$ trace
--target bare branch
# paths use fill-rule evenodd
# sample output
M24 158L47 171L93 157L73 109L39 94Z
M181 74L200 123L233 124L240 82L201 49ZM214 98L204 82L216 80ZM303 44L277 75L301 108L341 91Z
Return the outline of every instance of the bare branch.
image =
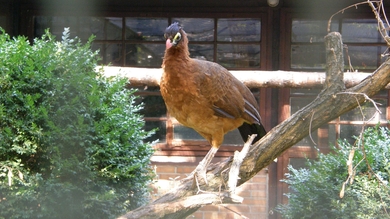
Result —
M230 168L228 184L228 189L229 193L233 195L235 194L235 190L237 185L239 170L243 161L246 156L253 141L256 136L257 135L252 135L248 138L247 142L244 145L241 151L242 152L235 151L233 162Z
M372 102L373 105L378 113L381 114L381 112L377 105L377 104L380 105L380 103L376 103L374 100L369 97L368 96L368 95L364 93L350 92L340 92L335 95L343 94L358 95L360 95L364 97L366 101L367 100L371 102ZM358 99L357 102L359 103Z
M378 22L379 29L378 27L378 29L383 38L387 44L387 46L390 46L390 38L387 33L387 29L384 24L381 18L380 11L382 7L381 8L382 2L382 1L377 2L377 1L372 1L368 0L367 2L371 8ZM377 3L378 7L378 8L375 7L373 3L374 2L376 2ZM386 20L387 22L387 17Z
M336 15L342 13L344 13L345 10L352 8L356 8L360 5L367 4L370 2L374 2L379 3L382 1L364 1L366 2L362 2L356 3L354 4L344 8L331 15L329 20L328 23L327 31L328 33L330 32L331 22L332 18Z

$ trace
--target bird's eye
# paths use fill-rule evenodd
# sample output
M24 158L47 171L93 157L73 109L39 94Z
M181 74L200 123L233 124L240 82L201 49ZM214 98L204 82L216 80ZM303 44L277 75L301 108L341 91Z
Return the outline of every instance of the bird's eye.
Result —
M174 38L174 42L175 41L177 42L181 40L181 34L179 33L177 33Z

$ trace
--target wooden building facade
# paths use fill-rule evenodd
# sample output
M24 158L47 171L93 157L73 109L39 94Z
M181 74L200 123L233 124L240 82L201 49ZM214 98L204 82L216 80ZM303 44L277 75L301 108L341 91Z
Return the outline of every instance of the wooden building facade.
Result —
M277 70L307 72L324 72L325 62L324 37L327 33L328 21L332 14L360 1L354 0L310 0L280 0L276 6L271 7L266 0L217 0L211 1L145 0L139 1L103 0L0 0L0 26L11 35L25 35L30 39L41 36L47 28L60 40L64 27L70 27L71 35L87 40L92 34L96 36L92 49L100 49L101 63L124 67L160 68L165 48L163 32L170 23L178 21L187 33L190 41L189 48L192 57L217 62L230 70L267 71ZM325 152L329 151L329 145L336 144L337 138L345 138L353 141L352 136L358 134L364 122L359 110L354 110L328 123L287 151L274 162L240 189L240 195L245 198L243 205L222 207L206 206L194 214L192 218L239 218L243 215L250 218L277 218L281 217L274 211L275 205L289 201L283 194L289 191L287 185L281 182L289 164L298 167L304 166L305 157L313 158L319 150ZM145 104L143 112L147 129L160 128L152 140L156 140L156 152L152 159L159 177L154 189L155 195L161 194L192 170L209 150L209 145L204 139L192 130L182 126L168 115L158 87L141 86L138 93ZM346 71L372 72L386 59L387 47L378 31L375 17L367 5L360 5L335 15L330 24L330 30L341 32L345 46ZM306 105L319 94L320 88L272 88L250 87L259 103L264 126L269 130ZM387 127L390 119L390 95L388 90L383 90L373 99L380 104L381 114L376 115L369 125L379 124ZM215 159L217 161L232 155L235 150L240 150L242 142L237 132L231 132L227 136ZM368 104L363 107L368 118L376 112L372 105Z

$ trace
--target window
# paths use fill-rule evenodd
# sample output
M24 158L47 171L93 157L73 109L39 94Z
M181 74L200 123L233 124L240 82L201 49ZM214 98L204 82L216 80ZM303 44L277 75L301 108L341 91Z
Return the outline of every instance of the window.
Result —
M345 70L371 72L386 60L381 55L385 52L387 47L377 29L377 21L374 19L341 19L334 21L331 25L331 31L341 31L344 46ZM321 70L325 69L325 56L324 37L326 33L327 20L322 20L292 19L291 32L291 57L290 68L294 70L309 71ZM379 124L386 125L389 116L386 111L388 104L388 91L383 91L373 99L380 104L380 108L383 114L377 114L375 108L371 103L367 103L362 107L363 115L358 108L329 123L328 132L328 136L323 136L329 139L331 144L336 144L336 138L345 138L353 141L352 136L359 134L364 121L373 118L369 123L371 125ZM319 90L290 89L290 94L291 114L301 107L307 105L319 92ZM310 139L306 138L298 145L313 146L315 142L311 139L318 141L317 133L313 133Z
M382 37L377 29L377 21L374 19L343 19L333 21L331 25L331 31L337 31L341 33L343 42L345 46L344 54L346 70L359 70L359 71L376 69L386 59L381 56L387 48ZM328 21L323 20L292 19L291 34L291 48L290 69L302 70L304 69L311 70L321 70L325 68L324 36L327 34L326 29Z
M358 136L362 129L363 125L373 126L378 124L382 126L388 126L387 122L390 118L389 111L390 107L389 90L383 90L373 98L378 104L381 114L377 113L374 106L369 101L361 106L361 110L357 108L324 125L299 142L294 146L288 150L278 159L277 168L277 178L276 182L279 189L277 197L279 203L285 203L289 200L282 194L289 192L287 185L279 182L287 171L287 165L292 164L295 168L304 167L304 158L315 158L318 150L324 153L329 152L329 145L337 145L337 138L345 139L352 143L355 141L354 136ZM285 60L282 61L283 70L291 70L307 72L324 71L325 67L325 52L324 37L327 33L327 20L320 20L301 18L295 18L289 13L285 18L286 25L289 30L282 34L281 40L287 39L284 45L286 52ZM377 30L377 23L375 19L353 18L342 18L338 20L333 20L331 26L331 31L337 31L341 33L344 46L344 59L345 71L355 72L356 71L370 73L386 60L381 56L386 50L386 46L380 34ZM281 93L281 104L289 106L289 110L280 115L282 121L305 106L317 97L322 89L284 89Z
M49 28L54 35L61 37L64 27L70 27L71 35L80 37L83 41L87 40L92 34L96 37L93 44L93 49L99 49L101 58L101 64L110 64L115 66L160 68L165 50L165 41L163 34L169 23L179 22L188 35L190 55L194 58L217 62L228 69L261 69L265 62L261 53L265 53L261 48L263 43L262 38L262 13L258 17L249 18L243 17L216 17L208 18L164 17L88 17L66 16L35 16L34 21L34 32L36 37L43 34L45 29ZM183 126L168 115L158 87L139 87L138 95L144 104L144 108L141 113L145 116L146 130L158 128L157 134L149 140L157 140L162 149L172 150L177 146L184 146L201 147L208 144L205 139L193 130ZM225 136L224 145L242 145L242 141L238 131L232 131ZM260 94L258 89L252 89L257 99ZM203 148L208 151L208 146Z

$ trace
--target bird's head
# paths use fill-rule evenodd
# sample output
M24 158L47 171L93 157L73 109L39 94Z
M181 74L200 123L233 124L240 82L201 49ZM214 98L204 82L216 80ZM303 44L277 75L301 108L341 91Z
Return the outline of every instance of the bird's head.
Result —
M177 47L180 42L181 42L183 38L185 33L182 29L180 25L176 22L166 28L164 35L164 37L166 41L166 49L168 49L172 47Z

